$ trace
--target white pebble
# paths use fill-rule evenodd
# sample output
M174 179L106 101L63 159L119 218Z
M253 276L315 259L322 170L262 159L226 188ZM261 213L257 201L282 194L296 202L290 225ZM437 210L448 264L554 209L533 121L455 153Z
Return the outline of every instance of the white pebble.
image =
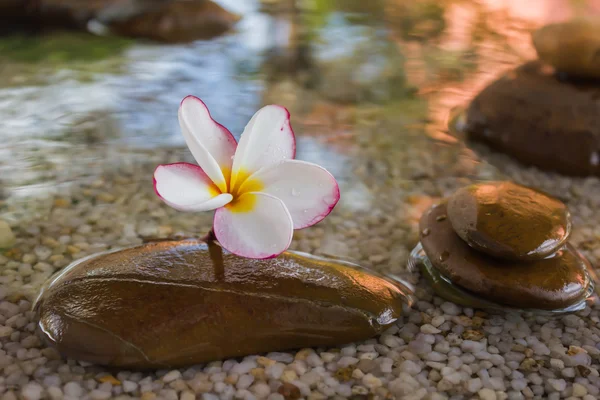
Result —
M106 400L110 398L111 398L111 391L107 392L97 389L95 389L90 392L90 397L94 400Z
M588 394L588 392L587 388L583 385L579 383L575 382L573 385L573 396L578 397L583 397Z
M436 334L441 332L441 331L430 324L425 324L420 327L421 332L429 334Z
M64 396L63 392L60 388L55 386L51 386L46 389L48 395L51 400L62 400Z
M285 367L285 365L281 363L275 363L275 364L268 366L265 370L266 376L272 379L279 379L282 375L284 371Z
M294 355L288 353L270 352L272 353L268 353L266 357L275 361L281 362L284 363L290 363L295 360L294 359Z
M461 308L457 305L453 303L449 302L443 302L440 307L445 314L453 316L459 315L461 312Z
M341 357L339 361L337 362L338 366L342 368L347 367L351 365L357 364L359 361L358 359L354 357L344 356L345 357Z
M445 322L445 317L443 316L437 316L433 318L431 322L431 325L437 328Z
M466 352L475 353L479 353L484 351L486 347L484 343L482 343L470 340L463 340L463 341L460 346L462 351Z
M487 388L484 388L480 390L479 389L478 394L481 400L497 400L497 396L495 391Z
M194 400L196 399L196 395L192 392L188 391L183 391L185 392L182 392L179 398L181 400Z
M399 367L401 371L405 372L413 376L414 376L421 372L422 368L416 363L410 360L406 360L401 363Z
M126 380L124 381L122 381L122 385L123 391L127 393L134 392L138 387L138 383L132 381Z
M181 378L181 372L178 370L172 370L162 377L162 381L166 383L169 383Z
M234 365L232 369L231 368L231 372L238 374L245 374L249 373L252 369L257 367L258 366L255 360L246 360Z
M372 389L383 386L382 385L382 381L380 379L369 373L364 376L362 380L363 384L368 387Z
M261 398L265 398L270 395L271 390L269 386L265 383L261 382L256 383L250 387L250 391L254 393L257 397Z
M563 361L559 359L553 358L550 359L550 364L553 369L561 371L565 366Z
M483 386L482 382L480 378L478 378L468 379L466 387L469 392L474 393L478 392L482 387Z
M559 392L561 392L565 390L566 388L566 381L563 379L548 379L548 382L553 389Z
M524 379L513 379L511 382L511 386L514 390L519 391L521 391L527 387L527 381Z
M244 374L239 377L236 386L239 389L245 389L249 388L252 383L254 382L254 378L253 376L248 374Z
M83 393L83 389L79 383L75 382L69 382L64 386L63 390L65 394L66 395L72 397L77 398L81 397Z
M29 382L22 388L21 392L21 396L22 396L24 400L39 400L42 396L43 390L42 386L35 382Z

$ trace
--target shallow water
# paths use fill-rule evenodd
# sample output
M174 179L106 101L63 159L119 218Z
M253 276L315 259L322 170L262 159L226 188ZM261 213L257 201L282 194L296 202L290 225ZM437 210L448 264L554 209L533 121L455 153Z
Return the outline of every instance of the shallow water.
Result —
M70 261L100 251L141 242L146 237L205 234L211 223L211 214L180 214L160 202L152 191L152 172L157 164L192 160L177 126L177 106L188 93L204 99L215 119L229 128L237 138L253 113L263 104L278 103L289 108L298 142L297 158L318 163L331 171L340 183L343 197L331 216L315 227L295 232L293 249L345 258L418 284L417 294L437 306L427 285L405 269L409 254L418 241L418 218L433 202L471 181L506 178L550 192L565 201L572 210L574 226L572 240L597 267L600 255L600 181L596 178L570 178L529 168L479 146L467 144L448 131L448 122L475 94L504 71L535 57L529 31L547 22L588 11L594 2L568 1L453 0L412 2L391 0L352 1L315 0L301 11L300 23L293 23L290 13L252 1L227 0L219 2L244 16L234 31L213 40L174 45L61 33L38 38L0 38L0 139L0 216L10 224L17 238L16 246L2 254L0 275L9 301L32 301L45 279ZM580 314L598 336L598 304ZM526 323L537 336L544 322L533 319ZM556 338L568 348L572 337ZM409 317L419 326L427 320Z
M514 63L532 56L526 32L543 21L543 10L532 16L512 4L489 5L482 3L425 2L412 6L401 6L402 2L375 1L366 6L359 2L319 1L311 8L302 11L300 24L293 24L290 12L264 9L255 1L243 2L223 1L223 5L244 16L233 33L213 40L179 45L163 45L112 38L96 38L81 34L58 34L40 38L1 38L3 75L0 81L0 122L5 145L1 155L3 175L10 192L43 194L43 190L32 190L41 185L50 189L59 179L55 171L69 164L76 170L86 161L77 150L99 148L138 151L184 146L174 111L184 95L195 94L205 101L216 119L224 124L237 136L255 110L265 103L276 102L291 109L295 129L300 141L298 158L317 160L343 173L346 149L356 144L356 126L369 120L381 123L381 115L392 118L402 114L402 119L392 122L397 140L411 142L424 140L423 130L432 138L447 141L444 132L448 110L469 97L484 83ZM296 71L291 58L307 47L309 55L304 70ZM489 18L489 14L512 16L511 20Z

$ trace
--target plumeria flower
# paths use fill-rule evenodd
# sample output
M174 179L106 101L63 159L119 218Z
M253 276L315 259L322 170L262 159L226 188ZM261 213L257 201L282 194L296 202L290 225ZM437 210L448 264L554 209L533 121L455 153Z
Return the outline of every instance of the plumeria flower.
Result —
M240 256L259 259L276 257L288 248L292 239L294 229L301 229L314 225L326 217L336 205L340 197L339 187L335 179L327 170L313 163L295 160L295 137L290 122L290 113L282 106L270 105L262 108L252 118L245 128L238 144L227 129L212 118L205 104L197 97L187 96L181 103L178 115L181 128L187 144L198 164L180 163L161 165L156 168L154 175L154 185L156 193L166 204L180 211L204 211L215 210L213 225L214 234L219 243L230 252Z

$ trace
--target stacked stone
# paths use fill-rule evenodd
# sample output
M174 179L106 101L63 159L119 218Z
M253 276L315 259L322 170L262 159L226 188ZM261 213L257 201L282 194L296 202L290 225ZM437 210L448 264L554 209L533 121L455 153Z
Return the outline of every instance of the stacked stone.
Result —
M506 153L525 164L569 175L582 176L600 176L600 19L585 19L544 26L533 33L533 43L540 60L531 61L509 72L485 88L476 96L468 107L464 129L469 139L482 142L499 151Z
M561 201L538 191L509 182L490 182L473 185L460 189L440 204L433 207L422 216L420 223L422 247L435 274L468 293L496 304L522 309L559 310L583 302L593 290L588 271L591 267L588 261L567 241L571 231L571 223L569 211Z
M532 36L534 46L541 60L572 78L595 79L600 79L600 18L589 18L547 25L534 32Z

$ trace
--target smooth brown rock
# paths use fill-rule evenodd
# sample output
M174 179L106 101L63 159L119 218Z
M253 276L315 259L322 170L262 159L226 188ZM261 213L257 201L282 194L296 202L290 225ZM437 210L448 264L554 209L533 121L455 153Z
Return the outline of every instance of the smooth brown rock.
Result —
M538 62L530 62L510 72L491 84L475 97L467 110L465 131L470 139L483 142L498 150L506 153L526 164L571 175L600 175L600 85L587 82L576 83L560 81L556 76L553 69Z
M539 191L506 181L480 183L461 188L448 198L448 217L456 233L474 249L496 257L511 260L531 260L542 259L558 250L566 241L571 231L570 213L564 203Z
M454 231L448 218L438 218L447 214L447 204L443 203L424 213L420 221L421 243L432 265L453 283L477 295L494 302L518 308L550 310L561 309L579 301L586 296L590 282L586 269L591 267L569 243L551 258L529 262L500 260L477 251L466 244Z
M554 67L558 70L574 77L591 78L600 78L600 18L594 18L578 19L566 22L547 25L535 31L532 36L534 46L540 59Z
M0 0L0 20L1 24L16 25L14 29L30 26L33 30L54 29L73 29L116 34L126 36L169 42L185 42L200 39L209 39L225 33L241 18L209 0L40 0Z
M139 15L125 21L115 23L110 25L112 31L125 36L136 37L141 37L164 42L184 42L202 39L209 39L221 35L230 30L241 17L226 10L214 2L205 0L183 0L170 2L159 8Z
M183 240L151 243L86 259L67 268L48 283L35 304L42 339L68 357L100 364L128 368L152 368L173 367L263 352L315 346L331 346L370 338L394 322L399 317L406 294L403 286L361 268L300 253L287 252L275 259L265 260L244 259L228 253L223 254L223 269L213 263L205 243L197 240Z

